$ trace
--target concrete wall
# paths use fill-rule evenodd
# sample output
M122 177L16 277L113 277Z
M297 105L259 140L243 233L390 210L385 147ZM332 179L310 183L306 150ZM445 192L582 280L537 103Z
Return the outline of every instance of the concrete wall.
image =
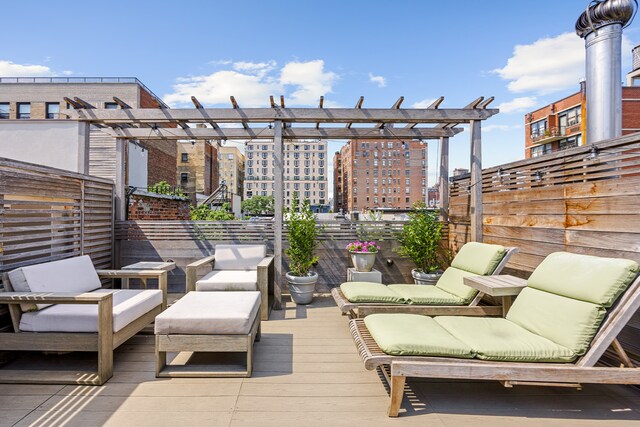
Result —
M0 129L0 156L21 161L43 165L79 173L86 173L88 166L88 149L85 145L84 135L87 129L87 125L72 121L35 120L3 120Z

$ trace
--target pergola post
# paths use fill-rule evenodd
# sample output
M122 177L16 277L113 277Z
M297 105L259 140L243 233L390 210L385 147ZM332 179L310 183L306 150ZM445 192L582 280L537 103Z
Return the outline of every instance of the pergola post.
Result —
M126 182L126 159L127 139L120 138L116 138L116 152L115 185L115 221L124 221L126 218L126 190L125 186Z
M274 281L274 301L273 308L279 310L282 306L282 270L283 266L282 262L283 248L283 223L284 181L283 152L282 121L274 120L274 158L275 166L274 170L275 174L274 179L274 267L275 274Z
M449 138L447 137L440 138L439 181L439 185L440 217L443 222L448 222L449 196Z
M470 235L471 241L483 242L483 216L482 183L482 163L481 140L481 121L473 119L470 123L471 143L470 158L471 156L470 167L470 212L471 226Z

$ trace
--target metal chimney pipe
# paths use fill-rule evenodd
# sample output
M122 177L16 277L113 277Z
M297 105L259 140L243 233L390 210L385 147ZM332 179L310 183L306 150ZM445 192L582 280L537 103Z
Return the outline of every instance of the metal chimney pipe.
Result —
M621 136L622 130L621 46L622 42L622 30L633 19L637 5L637 0L604 0L590 2L586 10L578 19L575 26L576 32L580 37L585 39L586 55L586 83L587 141L592 143Z

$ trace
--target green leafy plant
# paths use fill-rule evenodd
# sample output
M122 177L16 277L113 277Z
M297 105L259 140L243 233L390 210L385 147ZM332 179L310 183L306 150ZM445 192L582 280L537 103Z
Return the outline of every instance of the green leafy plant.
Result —
M273 196L254 196L250 198L243 201L241 205L241 209L247 214L251 215L270 214L274 214L274 200Z
M190 208L190 219L193 221L222 221L231 220L235 219L234 215L231 211L228 203L224 203L220 209L216 210L211 209L208 205L200 205L196 207L192 206Z
M309 275L310 268L320 259L314 253L318 245L316 223L317 216L311 210L308 199L305 199L300 205L296 195L294 195L291 208L287 210L285 215L286 225L286 230L289 246L285 253L289 259L289 264L290 274L294 276L305 276Z
M442 265L441 246L441 236L442 224L439 220L437 213L426 209L424 202L417 202L414 206L414 211L409 214L409 221L404 225L403 229L398 238L399 246L396 250L399 255L403 257L409 258L415 263L417 270L426 273L432 272L440 269Z
M160 181L152 185L147 187L147 191L154 193L163 195L167 195L181 197L186 197L186 195L181 189L176 187L172 187L168 182L164 181Z

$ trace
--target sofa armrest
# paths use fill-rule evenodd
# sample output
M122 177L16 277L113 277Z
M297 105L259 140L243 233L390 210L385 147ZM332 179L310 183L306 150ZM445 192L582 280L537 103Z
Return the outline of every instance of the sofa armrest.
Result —
M211 264L212 269L215 263L215 255L211 255L206 257L187 265L186 268L186 292L195 291L195 287L197 279L197 269L207 264Z
M97 304L113 296L109 293L77 293L45 292L0 292L0 304L20 304L26 302L32 302L40 304Z
M166 309L168 286L168 275L167 271L161 270L96 270L99 277L108 278L131 278L146 279L151 278L158 279L158 286L162 293L162 310Z
M263 267L261 268L269 267L274 261L274 256L268 256L264 258L263 258L257 266L259 268Z
M268 303L269 285L273 283L274 275L274 256L269 256L264 258L257 266L257 287L261 294L261 320L268 320L269 311L268 308Z

